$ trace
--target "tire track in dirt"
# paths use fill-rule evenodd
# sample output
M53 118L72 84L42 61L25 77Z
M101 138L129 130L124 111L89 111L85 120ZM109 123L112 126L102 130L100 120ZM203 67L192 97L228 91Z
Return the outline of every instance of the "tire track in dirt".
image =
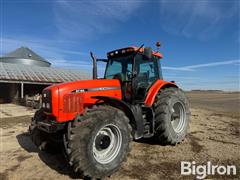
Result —
M0 173L0 179L3 180L8 180L8 174L10 173L14 173L21 165L21 163L27 159L31 158L33 156L29 155L18 155L20 156L16 156L18 157L16 158L18 162L16 165L11 166L11 167L6 169L3 173Z
M204 146L200 145L199 142L201 142L201 139L193 135L193 133L189 133L191 134L188 134L188 138L190 139L191 150L196 153L199 153L203 150Z

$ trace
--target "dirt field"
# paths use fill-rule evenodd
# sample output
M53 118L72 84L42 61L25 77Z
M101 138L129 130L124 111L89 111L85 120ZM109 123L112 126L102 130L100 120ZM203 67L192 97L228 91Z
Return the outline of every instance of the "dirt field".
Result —
M180 176L180 161L194 161L198 164L202 164L210 161L214 164L237 165L237 175L232 177L224 176L223 179L240 179L239 173L240 157L240 125L239 121L240 117L240 93L195 92L188 93L191 103L192 119L188 135L184 142L176 146L164 146L141 142L132 142L132 150L128 157L127 162L125 162L119 171L112 175L110 179L142 179L146 180L151 179L193 179L193 176ZM61 154L51 155L43 152L39 152L32 143L27 132L28 125L30 120L29 116L14 118L7 118L1 119L1 134L0 151L1 155L0 168L0 180L11 179L56 179L60 180L67 179L76 179L79 177L72 172L70 167L66 164ZM209 176L210 179L218 179L223 177L217 176Z
M188 92L187 94L190 100L192 108L198 108L205 109L222 113L226 115L234 116L236 117L240 117L240 93L238 92L234 92L230 93L222 92L221 91L217 92L205 91L207 92L199 91L195 91L197 92L191 91L193 92Z

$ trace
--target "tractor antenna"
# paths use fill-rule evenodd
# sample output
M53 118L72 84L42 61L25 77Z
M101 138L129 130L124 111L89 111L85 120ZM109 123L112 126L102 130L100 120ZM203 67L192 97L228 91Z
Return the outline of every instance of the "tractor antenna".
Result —
M156 43L157 48L157 52L159 52L159 51L161 44L158 40Z

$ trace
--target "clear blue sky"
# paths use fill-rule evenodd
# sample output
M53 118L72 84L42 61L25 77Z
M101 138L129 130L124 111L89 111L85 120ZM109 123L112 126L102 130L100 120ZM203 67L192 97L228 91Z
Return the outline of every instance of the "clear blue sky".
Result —
M161 41L161 51L165 57L162 59L163 73L165 80L174 80L185 89L207 89L240 90L240 56L239 52L240 46L240 4L238 0L200 0L196 1L190 0L181 1L173 0L146 0L92 1L62 0L58 1L44 0L1 0L1 55L13 50L21 46L27 46L51 62L56 67L73 68L78 69L91 70L91 60L89 56L89 51L92 50L98 57L105 58L107 51L131 45L140 45L143 43L148 46L154 46L156 41ZM99 71L103 71L103 66L101 66Z

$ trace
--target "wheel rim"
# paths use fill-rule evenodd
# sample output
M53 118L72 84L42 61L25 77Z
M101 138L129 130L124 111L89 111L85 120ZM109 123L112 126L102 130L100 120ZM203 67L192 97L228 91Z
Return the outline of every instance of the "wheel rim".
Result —
M171 121L172 126L175 132L178 133L182 132L183 128L184 129L186 117L186 114L184 105L180 102L176 102L173 106L172 108Z
M94 139L93 148L93 155L96 161L102 164L106 164L109 163L115 159L119 152L122 144L122 137L120 129L115 125L111 124L109 124L100 129Z

